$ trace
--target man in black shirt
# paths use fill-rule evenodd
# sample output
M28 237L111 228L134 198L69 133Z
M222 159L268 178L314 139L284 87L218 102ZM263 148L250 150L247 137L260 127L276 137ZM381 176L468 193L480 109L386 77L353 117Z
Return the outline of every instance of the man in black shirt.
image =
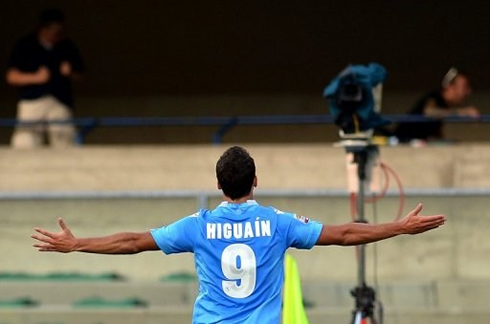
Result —
M463 106L466 100L471 93L471 89L469 79L467 75L458 71L454 68L451 68L444 77L440 89L431 92L420 98L408 114L419 115L435 119L434 121L428 122L400 123L395 131L396 135L401 142L409 142L414 139L426 141L437 140L444 140L443 127L442 118L450 116L463 116L477 118L480 116L478 109L472 106Z
M43 145L46 129L50 145L57 147L66 147L74 144L76 134L74 126L68 122L72 119L73 101L71 87L71 80L80 78L83 71L83 63L79 52L74 43L64 36L64 17L62 11L50 9L45 11L41 14L37 31L21 39L14 47L8 66L6 77L8 83L19 88L19 100L17 110L17 119L22 122L67 121L60 123L56 122L48 125L47 130L42 124L30 125L19 125L14 131L11 143L14 148L29 148Z

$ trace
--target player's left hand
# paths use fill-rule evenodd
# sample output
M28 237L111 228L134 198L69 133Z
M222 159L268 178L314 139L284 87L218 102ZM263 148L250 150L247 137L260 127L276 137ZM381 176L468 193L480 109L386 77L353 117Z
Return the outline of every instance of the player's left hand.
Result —
M41 228L35 228L35 231L40 234L32 234L31 237L39 242L32 245L39 250L37 251L48 252L59 252L66 253L71 252L76 250L76 246L77 240L65 223L61 217L58 221L60 228L61 226L61 231L57 233L51 232Z
M405 234L417 234L422 233L426 231L434 229L440 226L444 225L446 219L444 215L437 215L423 216L419 214L422 209L422 204L418 204L416 208L409 213L406 217L400 220L402 224L402 229Z

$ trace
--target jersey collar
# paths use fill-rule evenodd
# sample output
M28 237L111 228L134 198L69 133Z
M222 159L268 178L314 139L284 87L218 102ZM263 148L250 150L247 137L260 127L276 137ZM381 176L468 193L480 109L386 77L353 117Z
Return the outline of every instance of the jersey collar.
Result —
M247 206L258 205L258 203L254 200L247 200L246 202L242 203L237 203L239 204L232 203L225 201L221 202L220 207L227 207L234 206L238 207L238 206L242 207L243 206Z

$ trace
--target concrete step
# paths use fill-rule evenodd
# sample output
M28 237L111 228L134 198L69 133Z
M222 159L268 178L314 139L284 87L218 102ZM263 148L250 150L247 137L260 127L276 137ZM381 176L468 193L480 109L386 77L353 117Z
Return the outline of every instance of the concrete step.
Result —
M192 307L198 290L197 282L136 282L132 281L122 282L74 282L52 281L32 282L0 281L0 301L13 300L19 298L29 298L43 306L50 305L73 305L80 300L93 297L98 297L111 301L115 301L127 298L136 298L147 303L150 307L187 306ZM464 280L450 281L403 282L380 283L377 289L377 298L386 309L431 311L437 309L451 310L455 312L462 311L480 311L487 310L488 304L486 297L490 295L490 281L484 280L473 281ZM306 306L311 309L324 308L333 309L354 307L354 298L349 294L356 284L344 282L302 281L303 298Z
M439 281L413 282L402 282L380 283L376 289L376 298L386 309L424 311L431 311L439 309L449 310L454 313L469 311L483 312L488 310L488 296L490 296L490 281L486 280L441 280ZM313 308L346 308L354 306L354 299L349 292L355 287L355 283L351 284L343 282L322 282L304 281L302 285L304 299L309 303L313 304Z
M164 283L159 282L153 283L117 282L66 282L54 281L32 282L15 282L1 281L0 300L10 300L27 297L40 303L40 305L73 305L77 302L87 298L98 297L110 301L115 301L127 298L136 298L153 306L175 306L188 305L192 306L197 295L197 282L188 283L170 282Z
M187 324L191 322L192 314L192 309L188 307L152 307L144 309L74 309L70 307L41 307L30 309L0 309L0 320L2 324L32 324L45 323L68 324L160 324ZM407 310L401 311L386 309L383 322L393 324L488 324L490 316L490 311L454 311L449 309L419 310ZM317 308L306 311L310 324L339 323L349 323L351 319L352 308Z

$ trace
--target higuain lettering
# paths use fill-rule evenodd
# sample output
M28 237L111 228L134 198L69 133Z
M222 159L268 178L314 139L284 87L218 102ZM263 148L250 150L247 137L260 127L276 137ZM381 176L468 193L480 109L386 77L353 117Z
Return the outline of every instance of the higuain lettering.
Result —
M206 223L206 238L209 239L245 239L250 238L271 236L271 227L270 220L260 220L258 219L252 222L248 221L247 222L227 223Z

